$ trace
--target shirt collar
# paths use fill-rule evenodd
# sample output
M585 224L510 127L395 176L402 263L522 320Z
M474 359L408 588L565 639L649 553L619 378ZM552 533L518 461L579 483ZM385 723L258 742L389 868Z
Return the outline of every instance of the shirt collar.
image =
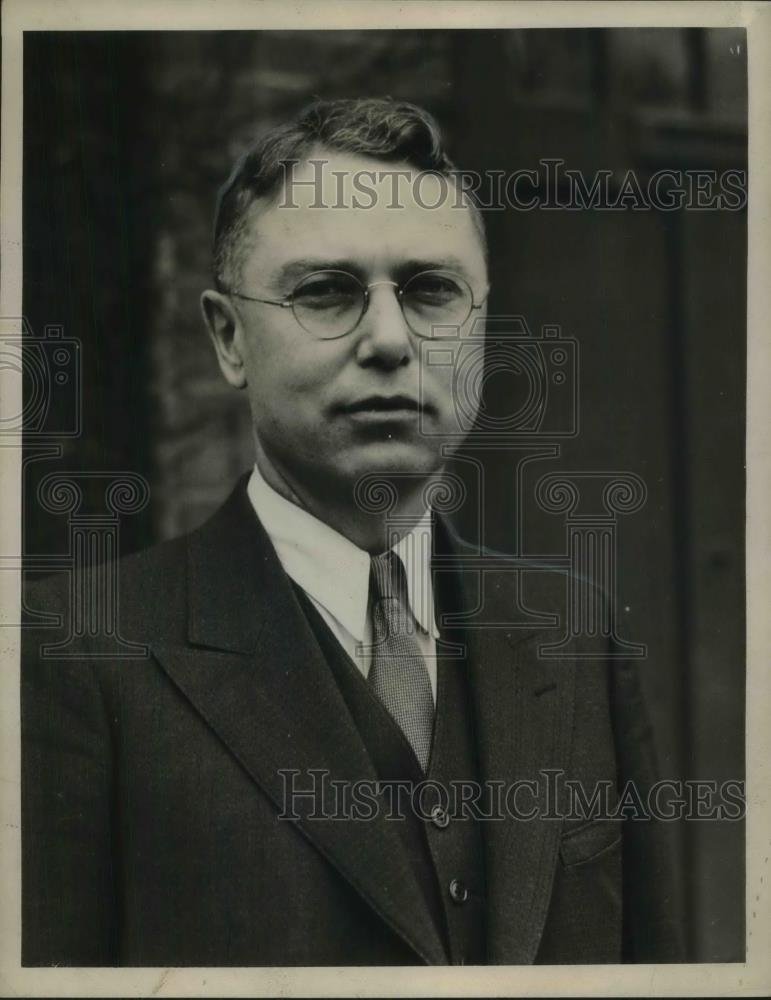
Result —
M369 590L370 555L306 510L285 499L268 484L255 464L247 486L250 502L269 536L285 571L308 594L338 620L358 642L365 641ZM421 628L438 639L430 571L432 527L431 511L427 510L416 526L393 547L404 565L411 611Z

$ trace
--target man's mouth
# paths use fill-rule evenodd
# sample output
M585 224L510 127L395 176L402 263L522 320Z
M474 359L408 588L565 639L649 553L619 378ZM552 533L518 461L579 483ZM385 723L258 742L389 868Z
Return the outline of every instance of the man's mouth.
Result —
M354 416L385 418L412 417L421 412L430 412L431 407L421 403L412 397L399 394L390 396L380 395L374 395L362 398L339 406L338 411Z

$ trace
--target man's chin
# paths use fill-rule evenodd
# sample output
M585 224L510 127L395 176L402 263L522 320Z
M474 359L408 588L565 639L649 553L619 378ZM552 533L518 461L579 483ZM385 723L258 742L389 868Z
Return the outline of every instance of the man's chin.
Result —
M367 476L404 476L429 477L437 472L445 461L438 449L401 441L387 441L385 442L373 442L364 447L357 448L349 457L348 467L352 476L357 479Z

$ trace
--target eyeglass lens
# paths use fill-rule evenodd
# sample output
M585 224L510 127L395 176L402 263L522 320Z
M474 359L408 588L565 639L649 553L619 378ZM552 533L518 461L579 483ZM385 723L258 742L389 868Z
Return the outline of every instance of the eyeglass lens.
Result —
M340 271L322 271L307 275L296 287L292 296L292 305L297 322L312 335L321 339L332 339L350 333L358 324L365 310L367 299L367 290L353 275ZM473 306L473 294L463 279L458 276L439 271L427 271L412 276L401 288L400 303L407 324L419 336L430 337L436 328L461 325L466 322Z

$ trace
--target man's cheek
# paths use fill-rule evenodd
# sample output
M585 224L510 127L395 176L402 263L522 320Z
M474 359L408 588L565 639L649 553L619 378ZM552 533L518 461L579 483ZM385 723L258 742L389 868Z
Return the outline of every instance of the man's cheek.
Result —
M433 373L434 378L426 384L426 391L424 395L424 402L436 410L437 430L442 433L452 435L464 433L464 425L468 422L467 417L470 410L476 410L468 401L458 400L454 366L448 366L444 371Z

